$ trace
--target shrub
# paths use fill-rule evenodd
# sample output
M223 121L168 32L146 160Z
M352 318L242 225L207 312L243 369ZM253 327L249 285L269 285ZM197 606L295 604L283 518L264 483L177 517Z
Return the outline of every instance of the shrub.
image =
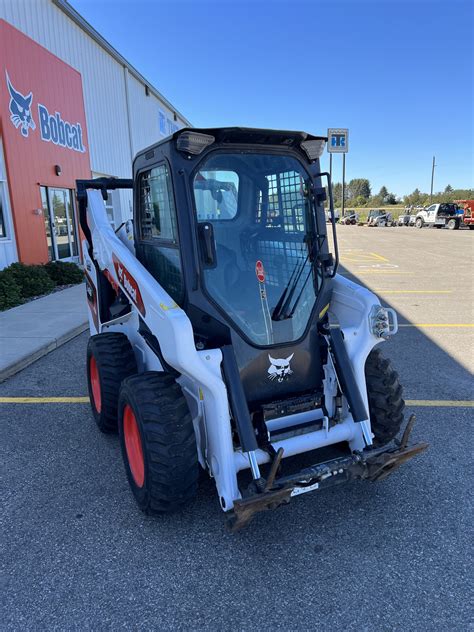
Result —
M82 270L75 264L70 262L66 262L54 261L55 262L50 262L43 267L51 279L58 285L78 284L82 282L84 277Z
M36 296L49 293L54 289L56 285L46 272L45 266L37 265L27 265L20 263L14 263L5 270L5 272L11 274L19 288L22 299L30 298Z
M22 303L21 291L14 278L12 272L8 270L0 270L0 311L2 311L16 306Z

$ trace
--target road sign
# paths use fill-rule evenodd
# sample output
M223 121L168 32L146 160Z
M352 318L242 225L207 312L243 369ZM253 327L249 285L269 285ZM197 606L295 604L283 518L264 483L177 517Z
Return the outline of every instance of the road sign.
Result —
M328 143L327 148L329 153L347 153L349 144L348 141L348 134L349 130L346 128L330 128L327 133L328 137Z

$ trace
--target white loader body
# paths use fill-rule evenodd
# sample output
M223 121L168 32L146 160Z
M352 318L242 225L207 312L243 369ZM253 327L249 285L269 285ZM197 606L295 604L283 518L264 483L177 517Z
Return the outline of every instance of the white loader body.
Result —
M125 334L133 347L139 371L164 371L163 365L138 332L139 320L143 319L147 326L158 340L165 363L180 373L178 380L185 394L193 418L199 461L215 479L221 506L227 512L241 496L237 483L237 472L250 466L249 455L233 447L228 393L221 371L222 353L220 349L197 350L190 319L135 256L132 232L122 229L116 234L109 223L100 191L89 189L87 193L87 221L92 237L94 261L90 258L87 241L83 241L83 255L86 273L91 279L93 287L97 287L97 267L106 272L111 282L121 288L131 303L131 312L108 322L101 322L97 308L89 295L89 318L91 333L118 332ZM332 298L329 309L330 321L340 326L358 386L367 410L369 409L364 368L368 355L375 345L382 341L385 333L395 333L397 328L396 314L390 309L391 320L387 331L381 332L377 325L377 316L384 312L377 297L368 290L336 274ZM355 424L343 397L342 420L331 428L321 409L282 417L267 422L269 431L284 428L288 430L284 439L273 443L275 450L283 448L285 457L346 441L353 452L362 450L372 442L370 418ZM337 388L337 376L331 358L324 367L324 391L328 414L332 416ZM312 418L323 418L322 429L291 436L291 427ZM269 454L259 448L256 452L257 463L261 464L270 461ZM313 487L301 487L299 494Z

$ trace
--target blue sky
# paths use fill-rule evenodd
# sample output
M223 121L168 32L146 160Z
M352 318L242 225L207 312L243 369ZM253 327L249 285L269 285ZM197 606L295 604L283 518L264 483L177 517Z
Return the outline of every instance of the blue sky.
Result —
M325 133L328 127L350 128L350 152L347 157L347 178L368 177L375 192L383 185L400 196L417 188L429 192L432 156L436 155L435 190L441 190L449 183L455 188L474 187L473 132L473 2L461 0L329 0L134 0L70 0L76 9L197 127L235 125L303 130L318 134ZM341 179L341 157L334 157L334 180Z

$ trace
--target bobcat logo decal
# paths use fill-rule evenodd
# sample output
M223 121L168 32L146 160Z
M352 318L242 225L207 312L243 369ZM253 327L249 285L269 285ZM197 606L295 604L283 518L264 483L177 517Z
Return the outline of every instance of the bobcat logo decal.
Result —
M277 379L278 382L282 382L287 379L293 372L290 366L290 362L294 355L294 353L286 358L275 359L269 355L270 365L268 369L268 378L273 381L273 380Z
M26 97L13 87L7 72L6 74L7 84L11 99L10 101L9 108L11 114L10 118L14 126L18 129L21 125L21 133L24 137L28 137L29 129L36 130L36 125L31 114L31 106L33 95L31 91Z

